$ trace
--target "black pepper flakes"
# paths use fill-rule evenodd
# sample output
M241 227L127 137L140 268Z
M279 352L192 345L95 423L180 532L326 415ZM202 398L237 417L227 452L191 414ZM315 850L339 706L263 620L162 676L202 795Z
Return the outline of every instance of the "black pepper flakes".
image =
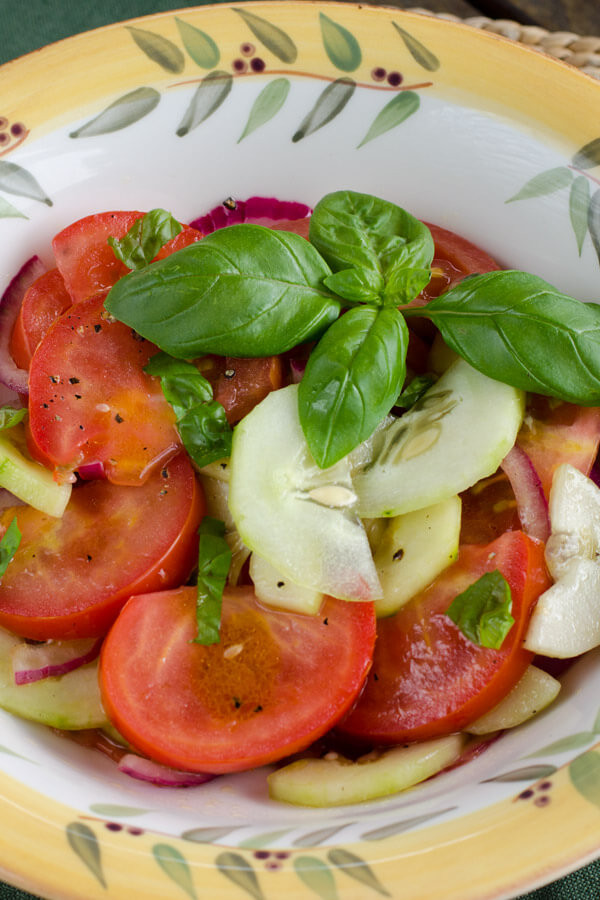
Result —
M238 709L241 707L242 703L242 702L239 698L234 696L233 698L233 702L236 709Z
M49 378L52 384L59 384L60 382L60 376L56 375L50 375Z
M224 374L225 378L230 379L234 378L236 373L234 369L230 368L232 369L229 369L225 370Z
M283 581L278 581L277 583L277 587L280 588L284 587L285 586L285 582Z
M97 333L101 332L102 328L102 325L98 323L96 324L94 324L94 329L95 333Z
M114 418L117 423L120 424L124 421L124 418L118 413L117 413Z
M227 209L233 211L237 210L237 202L233 197L229 197L223 201L223 206Z
M328 621L328 617L327 617L323 620L323 624L327 626L329 624Z
M400 548L394 552L393 557L392 556L393 561L399 561L403 558L404 554L404 552L403 548Z
M69 378L69 383L72 384L76 384L80 383L80 379L74 376Z

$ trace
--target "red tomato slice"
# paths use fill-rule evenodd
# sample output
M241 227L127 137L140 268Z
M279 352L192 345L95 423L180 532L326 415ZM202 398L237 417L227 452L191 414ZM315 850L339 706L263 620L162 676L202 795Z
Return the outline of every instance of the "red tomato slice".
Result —
M375 632L373 604L326 599L318 617L267 609L258 603L250 586L225 590L220 643L207 647L194 642L196 589L187 588L131 598L123 609L104 643L100 665L100 681L103 703L112 722L135 747L158 762L184 770L218 773L238 771L269 763L306 747L333 726L357 697L370 666Z
M431 232L435 245L434 258L432 262L432 279L413 304L422 305L444 292L470 274L481 274L502 268L489 254L469 241L453 232L432 224L426 223Z
M56 235L52 243L57 265L64 278L67 289L75 303L90 296L107 290L130 270L114 255L112 247L107 242L109 237L122 238L144 213L139 211L110 211L87 216L73 223ZM160 251L157 258L161 258L202 237L202 233L185 225L183 231Z
M562 463L568 463L581 471L587 476L590 472L597 456L600 443L600 407L580 407L569 403L530 394L524 422L517 439L517 443L528 455L540 478L546 497L548 497L555 469Z
M42 338L56 319L73 303L66 289L63 278L58 269L54 268L46 272L37 279L26 292L11 335L10 352L17 366L28 371L34 352Z
M229 423L233 425L242 419L269 393L283 387L283 369L281 358L277 356L261 358L243 358L208 356L197 361L198 368L210 382L213 388L214 399L224 407Z
M179 585L189 576L197 560L197 529L203 513L203 498L190 462L185 454L180 454L160 471L156 471L142 487L119 487L102 480L89 482L74 489L64 515L57 519L26 506L5 510L0 520L3 532L15 515L22 534L21 544L2 578L0 589L0 625L22 636L37 640L95 637L105 633L130 595Z
M116 484L137 484L147 478L151 470L175 454L180 446L173 410L164 397L159 380L143 372L143 367L157 350L153 344L140 338L128 326L105 317L102 296L96 296L74 305L57 320L35 352L30 367L29 421L30 447L32 454L47 466L56 468L58 477L91 463L101 463L107 478Z
M496 473L482 480L461 494L462 506L460 544L488 544L506 532L520 530L521 525L514 492L506 474L500 468Z
M518 531L507 533L487 546L463 546L457 561L425 590L393 616L379 620L373 665L366 687L354 709L339 727L345 734L374 743L385 744L427 739L460 730L498 703L518 681L533 658L533 654L523 649L522 643L532 610L539 595L550 584L544 563L544 545ZM466 638L445 612L453 599L483 574L498 568L511 587L514 624L499 650L479 647Z

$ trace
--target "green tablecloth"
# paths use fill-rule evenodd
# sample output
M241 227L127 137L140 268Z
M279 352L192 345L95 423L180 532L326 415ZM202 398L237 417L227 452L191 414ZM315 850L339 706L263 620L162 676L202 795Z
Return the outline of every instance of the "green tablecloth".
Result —
M99 0L27 0L23 3L12 0L0 0L0 64L52 42L86 30L134 17L172 9L201 5L202 0ZM600 861L559 881L523 896L520 900L598 900L600 896ZM13 887L0 883L0 900L32 900L32 896Z

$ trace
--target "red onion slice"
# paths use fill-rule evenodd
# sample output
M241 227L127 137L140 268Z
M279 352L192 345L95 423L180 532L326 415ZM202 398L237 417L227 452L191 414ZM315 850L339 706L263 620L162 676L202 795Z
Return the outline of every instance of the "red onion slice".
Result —
M246 200L229 200L212 209L209 213L196 219L190 223L192 227L198 229L206 235L227 226L245 222L249 222L267 225L284 220L294 221L306 218L312 211L310 207L305 204L294 201L287 201L264 197L254 196Z
M105 479L104 463L100 461L94 461L96 462L85 463L78 467L77 472L79 476L82 480L88 480Z
M68 673L93 660L98 656L102 642L102 638L93 638L89 639L77 639L69 641L51 641L35 644L24 641L11 649L11 660L15 683L19 685L29 684L50 677L57 677Z
M128 753L124 755L118 764L119 770L129 776L158 786L169 787L185 787L201 785L214 779L216 775L205 773L193 773L176 770L135 754Z
M11 281L0 299L0 382L11 390L21 394L28 394L28 372L17 367L13 360L9 350L12 331L20 310L23 298L27 290L40 275L44 274L46 268L38 256L33 256L25 263Z
M501 467L510 481L517 503L520 521L526 534L545 542L550 534L550 525L547 500L544 494L540 478L529 457L522 448L515 445L502 462Z
M302 359L292 358L290 361L290 371L292 383L297 384L302 380L305 370L307 362L307 359Z

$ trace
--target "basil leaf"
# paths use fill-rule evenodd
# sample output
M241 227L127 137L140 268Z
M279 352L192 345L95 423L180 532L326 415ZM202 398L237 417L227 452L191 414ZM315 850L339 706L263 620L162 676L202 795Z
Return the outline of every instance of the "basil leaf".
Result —
M399 408L406 410L410 409L414 406L436 381L435 377L429 374L415 376L399 396L395 404Z
M313 457L321 468L327 468L347 454L370 435L395 403L405 378L405 362L408 340L408 330L402 314L394 308L377 309L369 306L351 308L331 326L311 354L299 387L299 412L301 425Z
M22 536L15 516L11 521L0 542L0 578L4 575L10 562L19 548Z
M381 305L380 296L384 289L384 283L382 275L377 271L361 268L352 268L333 273L324 279L325 286L344 299L353 303L370 303Z
M115 256L120 260L130 269L134 270L144 268L154 259L163 246L182 231L182 225L168 212L162 209L153 209L138 219L123 238L117 239L112 236L108 238L108 242L113 249Z
M231 562L231 551L225 539L225 525L222 521L205 516L199 528L199 545L198 587L196 611L197 633L194 642L206 645L220 642L220 625L223 593Z
M27 414L27 408L25 407L16 409L8 406L0 407L0 431L14 427L24 419Z
M232 432L222 405L214 400L212 386L193 364L173 358L164 353L156 353L143 369L149 374L160 377L163 393L175 412L177 428L184 446L193 461L200 467L230 455L231 449Z
M221 229L168 257L120 279L110 291L105 306L109 312L174 357L190 358L210 353L226 356L251 357L280 354L305 341L316 339L339 314L340 302L321 283L331 270L311 244L299 235L246 223Z
M432 320L439 330L446 344L481 372L495 379L526 391L547 395L585 406L600 406L600 307L592 303L584 303L561 293L537 276L517 271L496 271L469 277L424 307L404 312L407 317L418 315Z
M495 649L499 649L515 621L511 613L512 601L510 587L498 569L485 574L452 601L446 613L468 639L478 646Z
M384 280L386 301L392 306L411 301L429 279L434 247L429 228L404 210L392 203L369 195L348 191L339 191L327 195L317 203L310 220L309 235L311 241L335 272L352 267L378 272ZM401 270L408 269L423 270L427 274L408 277L400 275Z

